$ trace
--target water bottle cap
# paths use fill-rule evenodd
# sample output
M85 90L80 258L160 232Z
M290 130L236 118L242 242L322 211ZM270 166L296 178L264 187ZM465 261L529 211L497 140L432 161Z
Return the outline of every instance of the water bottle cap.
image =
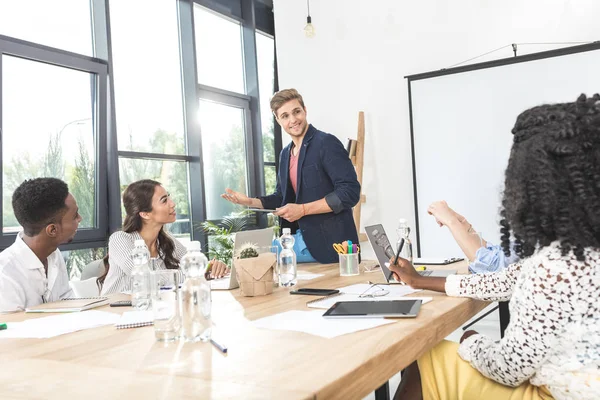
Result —
M408 223L408 221L406 219L402 218L400 218L398 222L399 225L407 225Z
M282 233L283 231L283 235L290 234L291 234L291 229L289 228L283 228Z
M190 241L187 247L188 251L201 251L201 245L199 241Z
M145 246L146 245L144 240L142 239L136 239L134 242L134 247L143 246Z

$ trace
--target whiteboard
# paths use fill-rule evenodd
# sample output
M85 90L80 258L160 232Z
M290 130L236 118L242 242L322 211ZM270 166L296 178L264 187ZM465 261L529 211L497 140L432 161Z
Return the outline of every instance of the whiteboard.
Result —
M418 227L418 239L422 257L442 257L463 255L447 227L440 228L427 213L427 207L435 200L446 200L453 209L465 216L477 231L494 244L500 244L499 214L506 167L512 142L511 130L520 112L540 104L573 101L583 92L589 96L600 91L600 49L499 66L415 80L409 78L412 112L412 129L414 152L414 170Z

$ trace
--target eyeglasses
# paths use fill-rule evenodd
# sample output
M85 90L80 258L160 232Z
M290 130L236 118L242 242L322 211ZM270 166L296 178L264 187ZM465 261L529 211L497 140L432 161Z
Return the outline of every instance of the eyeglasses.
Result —
M388 289L383 288L377 284L373 284L357 297L362 298L372 298L385 296L390 293Z

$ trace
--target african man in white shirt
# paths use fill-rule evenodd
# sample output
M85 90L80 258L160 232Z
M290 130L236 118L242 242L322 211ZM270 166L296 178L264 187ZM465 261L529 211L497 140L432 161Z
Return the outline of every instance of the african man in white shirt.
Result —
M57 246L73 241L81 218L75 198L69 193L67 184L59 179L51 178L37 178L24 181L15 191L12 198L12 205L16 219L23 228L17 235L15 243L0 253L0 309L1 313L21 311L26 308L72 296L65 262Z

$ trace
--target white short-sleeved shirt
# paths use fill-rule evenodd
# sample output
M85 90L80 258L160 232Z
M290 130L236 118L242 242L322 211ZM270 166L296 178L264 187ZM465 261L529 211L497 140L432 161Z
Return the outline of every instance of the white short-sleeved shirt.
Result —
M21 311L28 307L32 307L45 302L51 302L73 296L70 286L65 262L59 250L55 250L47 259L48 265L48 273L47 277L42 263L22 239L22 232L17 235L15 243L0 253L0 313Z

